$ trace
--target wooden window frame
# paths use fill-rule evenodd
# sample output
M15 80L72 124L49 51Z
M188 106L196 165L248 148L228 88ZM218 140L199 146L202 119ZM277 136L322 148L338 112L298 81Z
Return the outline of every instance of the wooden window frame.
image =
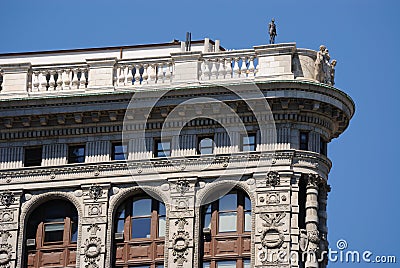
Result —
M165 247L165 236L159 236L159 226L161 217L166 217L166 210L164 214L160 214L160 205L162 202L146 195L136 195L128 198L117 208L117 212L122 206L125 210L125 215L123 237L123 241L114 240L114 247L123 247L124 256L122 261L115 262L113 267L125 267L148 266L152 268L156 268L159 265L163 264L163 258L156 258L156 253L157 245L163 244ZM132 219L136 218L136 217L132 215L133 211L133 202L143 199L150 199L151 201L150 227L150 237L132 238ZM130 259L127 253L130 246L139 245L149 245L152 252L150 252L151 259L142 260ZM114 233L116 233L118 227L119 215L116 215L114 222ZM137 216L137 218L143 218L149 216ZM114 254L116 253L114 249Z
M245 198L247 197L251 201L248 195L243 190L235 189L226 194L234 193L237 195L236 224L236 232L218 232L219 228L219 223L218 221L220 212L219 209L219 199L209 204L202 207L201 228L202 237L201 248L201 258L202 262L200 267L202 267L203 263L210 263L210 268L217 268L217 261L236 261L236 267L242 268L244 264L244 260L250 260L251 250L245 251L243 247L244 239L251 240L251 231L245 231L245 213L250 210L245 210ZM224 253L218 254L216 246L225 239L230 240L237 239L238 249L236 253ZM209 235L204 233L205 219L206 211L208 206L211 206L211 226ZM206 242L208 245L210 255L205 255L204 249L206 246Z

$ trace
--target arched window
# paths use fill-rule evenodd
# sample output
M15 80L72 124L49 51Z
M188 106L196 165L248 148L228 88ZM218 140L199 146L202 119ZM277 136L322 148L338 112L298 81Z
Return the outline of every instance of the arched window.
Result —
M26 267L75 267L76 261L77 242L78 230L78 214L74 205L67 201L58 199L49 201L41 205L32 212L28 219L26 229L25 252L25 257Z
M115 267L121 267L156 268L163 267L164 250L166 223L166 209L164 203L145 195L131 197L119 206L115 215L114 234L115 256Z
M251 202L249 198L243 191L237 190L233 190L218 200L206 205L202 207L202 236L201 259L203 262L203 268L250 268L251 236Z

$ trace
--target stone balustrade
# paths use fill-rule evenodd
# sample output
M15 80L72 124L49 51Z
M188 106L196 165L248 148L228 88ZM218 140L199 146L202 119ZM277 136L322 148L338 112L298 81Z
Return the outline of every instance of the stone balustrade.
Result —
M173 63L171 57L166 57L162 58L153 58L134 60L125 60L119 61L116 65L116 72L114 78L114 85L119 87L124 86L139 86L159 84L170 84L172 80L173 74Z
M258 64L258 60L254 50L242 50L238 51L231 51L220 53L216 53L204 54L202 58L200 59L201 65L199 72L200 80L217 80L226 79L249 78L253 78L256 76Z
M28 92L35 92L58 91L83 90L87 88L89 75L89 70L86 64L80 64L82 65L66 66L43 67L37 66L32 66L31 72L29 76L28 88Z
M318 82L314 77L317 52L313 50L297 49L295 43L258 46L248 49L224 51L223 50L183 51L169 50L165 53L155 52L156 56L149 57L151 49L143 53L143 58L124 56L117 59L116 55L104 50L98 49L97 54L72 52L62 54L54 63L50 57L44 62L48 64L38 64L37 59L32 56L14 59L8 55L4 56L0 54L0 98L27 97L31 95L48 95L101 90L108 91L141 87L161 87L167 85L171 86L198 83L205 81L215 80L220 82L244 79L257 81L270 80L307 80L313 82ZM68 56L74 59L78 56L84 61L77 63L68 62ZM46 59L47 55L38 54L42 59ZM134 55L140 57L140 52ZM57 56L57 51L52 57ZM31 63L29 59L34 59Z

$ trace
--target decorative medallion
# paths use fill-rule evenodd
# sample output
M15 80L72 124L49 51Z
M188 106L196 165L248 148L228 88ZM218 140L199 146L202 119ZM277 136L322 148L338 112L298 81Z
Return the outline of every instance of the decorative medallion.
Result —
M266 185L267 187L271 186L274 187L280 184L280 177L278 173L274 171L269 171L266 178Z
M89 196L95 201L97 201L102 195L102 188L98 185L92 185L91 187L90 185L89 192Z
M189 182L185 179L181 179L176 182L176 190L182 195L183 195L188 191L190 187Z
M3 210L1 211L0 212L0 222L12 222L14 219L14 214L12 210Z
M101 247L101 238L100 238L96 236L97 232L101 230L101 228L96 224L91 224L86 230L90 233L90 237L85 241L84 247L85 261L87 263L84 268L97 268L99 267L97 263L100 259Z
M90 206L89 204L88 215L91 216L97 216L101 215L102 209L101 210L101 205L97 204L91 204Z
M9 207L12 203L13 204L15 200L14 194L13 193L9 191L6 191L0 194L2 195L0 196L2 205L7 206L5 207Z
M9 244L0 244L0 268L6 268L10 267L10 263L12 256L12 246Z
M179 218L175 223L176 226L178 226L177 232L173 234L172 241L172 246L174 259L174 263L177 263L178 267L181 267L187 260L188 250L190 237L189 233L185 231L185 226L189 224L185 218Z
M95 167L94 168L94 176L99 176L100 174L100 172L98 166L97 166Z
M264 228L261 232L261 242L263 247L266 248L278 248L283 244L284 238L283 232L281 230L280 226L284 225L284 223L280 221L285 217L285 213L272 213L268 214L261 214L260 217L266 222L264 223L263 224Z

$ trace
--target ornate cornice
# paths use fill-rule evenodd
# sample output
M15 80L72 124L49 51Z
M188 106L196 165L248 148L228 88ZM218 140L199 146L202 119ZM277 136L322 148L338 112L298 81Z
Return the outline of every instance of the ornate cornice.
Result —
M237 153L229 155L221 155L201 157L196 156L184 158L179 157L167 159L159 159L120 161L106 162L93 164L89 163L83 164L74 164L55 167L54 166L48 167L26 168L14 169L0 171L0 184L14 184L35 182L60 181L89 178L94 178L98 179L104 177L111 178L114 176L130 176L136 173L142 175L163 172L174 173L184 171L189 171L204 170L204 165L208 166L206 170L225 169L241 167L242 164L247 167L288 165L292 166L316 169L324 165L329 172L331 165L330 159L317 153L292 150L246 153Z

